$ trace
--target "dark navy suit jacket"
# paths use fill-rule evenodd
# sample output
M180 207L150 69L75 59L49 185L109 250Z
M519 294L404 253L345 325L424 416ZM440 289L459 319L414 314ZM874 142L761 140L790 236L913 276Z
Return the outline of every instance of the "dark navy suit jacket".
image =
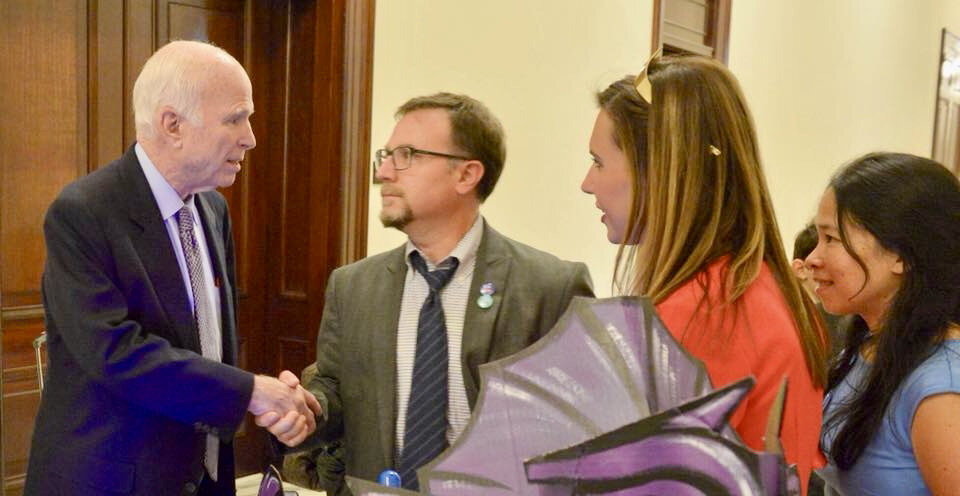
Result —
M44 225L47 254L42 286L46 318L49 370L32 441L25 491L26 496L117 494L162 495L193 494L202 477L205 438L208 433L221 437L219 476L223 494L233 494L234 467L231 440L243 417L252 395L253 375L234 367L237 361L233 244L226 201L218 192L199 193L196 200L220 293L223 352L223 364L203 358L182 275L161 214L132 147L120 159L67 186L48 209Z

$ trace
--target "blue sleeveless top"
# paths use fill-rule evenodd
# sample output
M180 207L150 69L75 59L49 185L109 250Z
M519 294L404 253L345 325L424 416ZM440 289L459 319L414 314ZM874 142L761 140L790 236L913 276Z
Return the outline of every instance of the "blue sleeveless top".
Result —
M929 396L942 393L960 393L960 339L945 340L937 351L908 376L892 399L879 430L852 468L846 471L839 470L827 456L831 465L825 470L836 477L843 492L848 496L861 495L930 495L915 461L910 433L914 414L921 401ZM828 430L827 421L839 406L850 400L857 389L864 381L871 365L858 356L855 365L841 383L824 397L824 427L821 434L822 445L827 454L842 424Z

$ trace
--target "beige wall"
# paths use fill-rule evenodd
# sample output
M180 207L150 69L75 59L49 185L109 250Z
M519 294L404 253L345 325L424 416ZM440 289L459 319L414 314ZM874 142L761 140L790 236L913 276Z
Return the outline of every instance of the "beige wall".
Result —
M507 235L565 258L587 262L600 296L609 294L615 248L608 244L592 199L578 190L588 164L587 142L596 112L592 94L618 77L637 70L649 52L653 0L527 0L520 2L505 0L385 0L377 3L372 136L375 149L389 139L395 108L409 97L443 90L467 93L485 102L503 122L508 136L508 160L500 184L481 210L493 226ZM831 172L844 161L869 150L886 149L930 155L940 31L943 25L960 34L960 2L947 0L739 0L733 2L729 65L741 81L755 118L770 186L786 244L810 216ZM377 218L380 202L377 187L372 188L370 205L369 254L395 247L405 240L401 233L382 228Z
M789 253L794 235L814 213L818 197L836 168L860 154L877 150L900 151L929 156L931 152L941 29L948 24L960 29L960 2L919 0L811 0L800 2L781 0L737 0L733 5L729 66L740 80L753 111L772 196Z

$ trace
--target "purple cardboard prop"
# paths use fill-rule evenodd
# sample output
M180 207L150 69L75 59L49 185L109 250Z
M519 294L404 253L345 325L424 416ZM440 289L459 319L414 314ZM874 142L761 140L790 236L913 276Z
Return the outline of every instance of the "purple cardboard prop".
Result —
M770 496L799 494L799 481L784 463L782 456L771 453L756 453L740 443L722 436L720 432L737 406L754 384L753 378L747 378L705 396L574 446L528 460L525 464L528 480L554 486L553 490L541 492L552 494L601 494L642 495L667 494L679 496L714 495Z
M465 432L451 448L418 472L422 489L431 494L483 495L514 494L539 494L539 487L528 482L522 464L526 459L585 441L701 395L712 389L704 366L677 343L656 314L648 300L622 297L606 299L576 298L551 332L532 346L516 354L481 367L482 386L474 414Z
M345 480L351 492L356 496L416 496L422 493L401 488L384 486L372 481L354 478L350 476L346 476Z
M515 355L481 366L481 390L474 412L464 433L450 448L417 472L422 493L436 495L490 496L505 495L561 495L578 494L577 484L545 484L528 481L524 461L579 445L590 446L589 440L606 439L603 435L643 424L640 420L653 416L662 428L700 417L680 416L672 424L664 420L685 411L681 405L713 391L703 364L679 345L661 322L649 300L627 297L600 299L576 298L552 331L536 343ZM412 494L347 478L355 495ZM725 413L720 423L708 422L718 443L742 444L725 422L730 412ZM619 494L665 494L658 491L637 493L624 486ZM715 406L717 412L731 408L728 399ZM655 437L641 428L635 435L645 434L649 443ZM623 437L619 441L627 447L633 439ZM665 449L665 445L652 443L655 449ZM671 409L665 417L655 415ZM702 399L692 404L711 403ZM687 439L673 438L682 444ZM751 471L758 466L746 464ZM702 421L696 428L704 430Z

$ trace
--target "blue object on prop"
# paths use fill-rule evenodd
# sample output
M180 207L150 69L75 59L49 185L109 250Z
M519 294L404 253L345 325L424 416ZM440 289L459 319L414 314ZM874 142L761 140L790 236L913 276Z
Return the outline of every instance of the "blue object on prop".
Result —
M402 483L400 475L394 470L387 469L380 473L378 477L378 484L389 487L402 487Z

